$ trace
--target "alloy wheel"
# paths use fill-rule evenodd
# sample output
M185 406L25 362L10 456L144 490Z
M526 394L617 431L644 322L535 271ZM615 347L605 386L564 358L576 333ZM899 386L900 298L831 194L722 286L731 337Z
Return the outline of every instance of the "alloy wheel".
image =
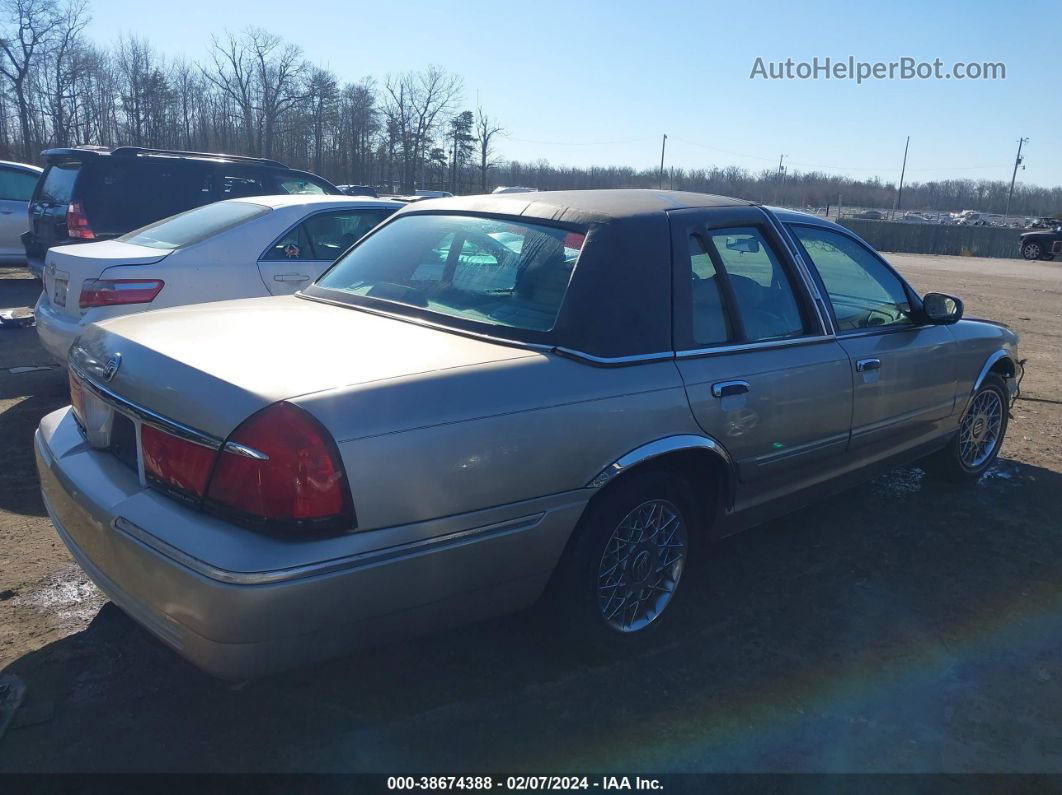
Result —
M598 574L598 604L601 615L612 629L626 633L640 631L658 618L673 598L684 569L688 550L687 530L681 512L672 502L662 499L652 499L641 503L622 519L611 534L601 558Z

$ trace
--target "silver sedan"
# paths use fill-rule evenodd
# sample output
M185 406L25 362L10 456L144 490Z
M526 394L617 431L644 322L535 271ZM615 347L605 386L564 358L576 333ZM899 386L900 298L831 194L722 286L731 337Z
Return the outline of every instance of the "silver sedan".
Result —
M361 241L298 295L172 308L90 325L70 352L72 405L43 418L35 439L44 498L57 530L83 568L117 604L182 655L219 676L241 679L336 654L355 646L520 609L545 596L558 630L606 647L646 642L676 611L670 609L713 539L753 525L901 463L919 460L945 478L976 480L998 455L1021 370L1015 333L997 323L962 319L962 301L940 293L919 297L879 254L847 230L819 218L721 197L654 191L584 191L454 198L409 205Z

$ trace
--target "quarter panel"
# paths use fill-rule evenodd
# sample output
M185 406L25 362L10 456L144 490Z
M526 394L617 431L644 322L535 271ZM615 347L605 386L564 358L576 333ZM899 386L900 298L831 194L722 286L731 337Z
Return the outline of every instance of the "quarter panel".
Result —
M295 402L314 413L339 439L361 530L472 511L584 487L596 474L631 449L664 436L697 432L675 364L668 361L618 368L593 368L550 354L479 367L308 396Z

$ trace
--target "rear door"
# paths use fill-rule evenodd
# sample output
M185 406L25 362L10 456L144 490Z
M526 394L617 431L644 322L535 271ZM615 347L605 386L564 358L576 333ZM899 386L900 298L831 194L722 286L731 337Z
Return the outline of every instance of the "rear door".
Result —
M795 224L789 226L815 269L823 293L829 296L839 342L851 360L854 393L851 450L861 456L899 452L937 435L940 426L956 409L955 339L947 326L918 324L910 309L917 298L903 280L871 249L851 235L820 226Z
M272 294L291 294L315 281L335 259L395 210L380 208L352 208L318 212L294 225L270 245L258 260L258 268L267 290Z
M43 258L45 251L52 246L67 242L66 214L83 164L80 160L70 159L48 164L30 202L29 223L32 235L28 253L35 258Z
M671 213L674 260L674 312L677 361L692 409L701 428L725 447L738 466L741 483L759 483L754 492L760 495L789 489L840 462L846 450L850 426L852 384L847 357L828 330L783 242L760 210L751 207L707 213L688 209Z
M39 174L33 170L0 165L0 257L10 260L25 257L21 236L28 228L27 210L28 203L35 189Z

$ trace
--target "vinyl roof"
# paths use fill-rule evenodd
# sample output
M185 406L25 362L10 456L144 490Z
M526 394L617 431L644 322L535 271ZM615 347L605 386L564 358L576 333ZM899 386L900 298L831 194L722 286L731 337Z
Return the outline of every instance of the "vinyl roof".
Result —
M734 198L701 193L639 189L613 189L609 190L578 190L482 195L423 200L409 205L402 214L423 211L457 211L498 213L581 223L655 215L669 210L736 206L750 206L752 202Z

